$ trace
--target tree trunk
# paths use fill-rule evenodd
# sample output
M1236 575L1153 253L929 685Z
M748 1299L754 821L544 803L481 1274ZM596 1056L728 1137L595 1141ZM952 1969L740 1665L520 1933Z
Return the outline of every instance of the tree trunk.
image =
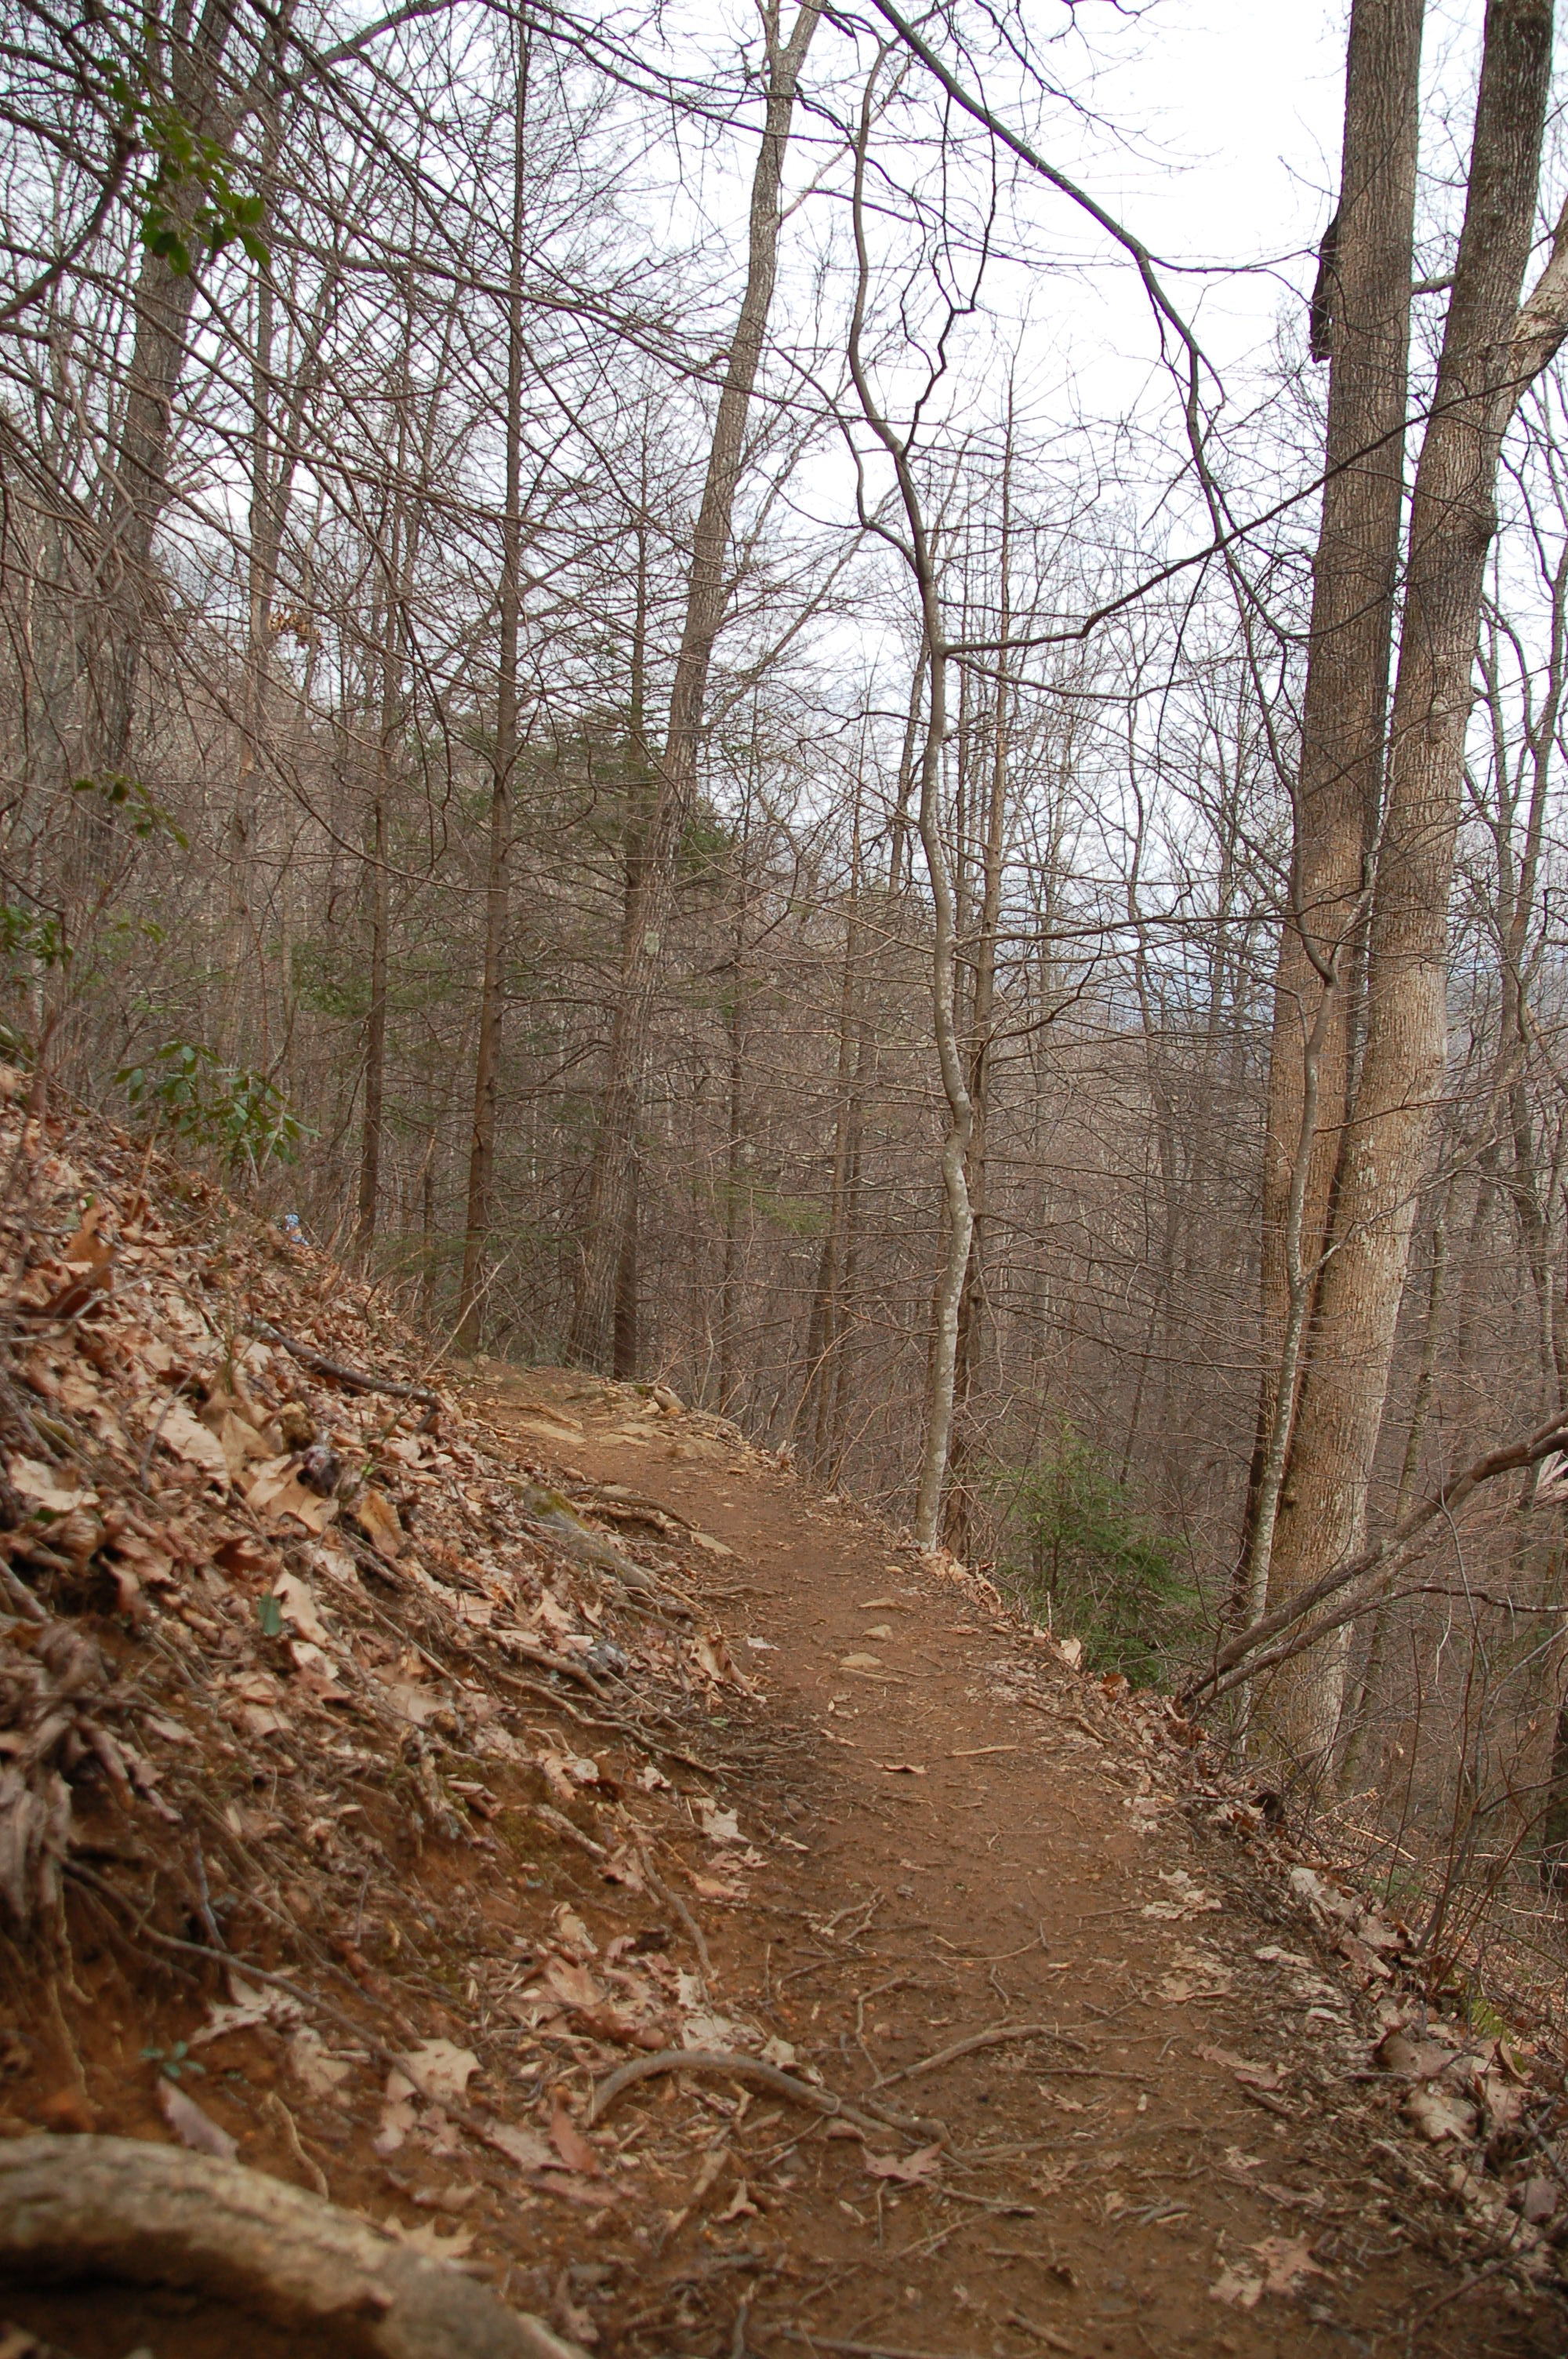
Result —
M80 744L81 773L104 782L129 774L136 697L147 631L157 603L153 545L168 496L168 471L178 382L185 360L197 282L191 270L178 272L149 247L143 252L134 299L134 333L119 425L102 487L100 547L95 566L91 613L84 620L88 702ZM168 103L189 130L202 136L221 136L223 122L220 88L234 24L233 0L207 0L190 38L168 31ZM107 806L93 797L87 805L83 854L89 872L101 868L107 853ZM177 215L194 207L195 198L187 187L175 191L169 210Z
M972 1245L973 1224L966 1167L974 1125L957 1008L956 899L942 824L941 798L950 658L939 588L937 561L912 458L912 440L895 432L878 402L864 367L861 341L870 282L863 198L877 68L873 68L862 101L855 154L852 218L858 277L846 355L862 417L892 463L907 539L902 546L918 599L921 657L927 672L925 729L918 767L917 827L932 901L931 999L933 1036L946 1112L941 1151L942 1239L930 1307L924 1424L914 1524L914 1540L924 1551L936 1549L953 1425L960 1302Z
M524 361L523 256L529 50L526 18L519 22L514 124L512 211L508 253L506 411L495 745L492 766L486 877L484 936L464 1245L455 1343L466 1353L477 1351L482 1329L484 1269L491 1228L503 1016L514 797L518 750L518 684L522 555L522 404Z
M974 948L967 1084L973 1113L967 1166L972 1238L959 1308L955 1368L955 1427L951 1453L951 1480L944 1519L944 1543L961 1559L971 1549L975 1531L974 1464L977 1451L968 1416L987 1308L988 1125L996 1005L996 976L1008 796L1011 714L1006 669L1011 623L1011 418L1003 470L999 562L999 647L979 906Z
M1315 562L1289 905L1277 958L1264 1156L1260 1287L1265 1370L1238 1589L1240 1619L1255 1619L1264 1595L1311 1300L1321 1260L1349 1085L1354 951L1379 810L1393 614L1400 537L1422 0L1353 0L1348 43L1340 199L1329 288L1331 351L1323 509Z
M1308 1582L1356 1554L1364 1538L1370 1478L1432 1120L1444 1081L1447 918L1487 554L1495 527L1494 492L1502 435L1522 384L1545 360L1533 321L1542 289L1520 317L1518 299L1532 233L1552 47L1550 0L1489 0L1465 211L1432 416L1415 477L1399 669L1393 703L1387 801L1370 919L1365 1047L1336 1187L1332 1252L1324 1267L1311 1371L1303 1388L1268 1593L1271 1613ZM1321 1766L1333 1742L1343 1687L1344 1645L1335 1642L1285 1667L1268 1701L1274 1736L1299 1760ZM1557 253L1546 273L1555 297Z
M742 469L746 427L772 303L781 222L780 190L800 71L820 16L820 0L803 0L787 42L781 47L778 0L771 0L765 18L769 78L764 125L752 185L747 280L719 397L693 547L683 630L672 689L666 743L657 778L623 952L593 1158L568 1347L573 1363L601 1368L611 1349L617 1274L624 1244L654 995L665 951L682 835L697 795L699 744L711 659L729 595L727 558L735 499Z

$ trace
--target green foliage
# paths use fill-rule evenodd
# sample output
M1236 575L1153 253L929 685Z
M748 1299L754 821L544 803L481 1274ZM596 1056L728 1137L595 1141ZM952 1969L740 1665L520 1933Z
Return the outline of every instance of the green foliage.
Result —
M1161 1686L1192 1625L1198 1599L1179 1571L1173 1549L1097 1451L1064 1421L1053 1450L1039 1458L1016 1487L1010 1521L1013 1545L1004 1567L1027 1604L1059 1630L1083 1640L1086 1664L1097 1670L1120 1672L1137 1686Z
M231 176L229 154L219 141L194 131L173 107L144 102L139 111L139 127L145 146L156 160L156 172L141 192L143 211L139 234L145 247L166 261L175 275L186 276L191 268L191 237L200 240L212 256L237 241L252 261L265 267L270 255L259 231L265 210L262 195L238 189ZM182 197L195 196L193 204L181 205Z
M40 972L70 965L73 953L65 938L61 920L54 914L9 904L0 904L0 983L4 987L4 996L19 1010L25 1008ZM28 1035L5 1017L0 1016L0 1055L27 1063L35 1051Z
M677 855L678 869L682 876L689 881L715 882L733 845L733 830L705 804L693 810L683 824Z
M163 832L180 849L189 849L188 838L167 812L154 801L142 782L119 773L102 777L81 776L71 782L73 793L96 795L112 808L125 812L134 835L144 840Z
M255 1175L270 1162L293 1162L308 1132L274 1082L254 1070L226 1066L205 1046L177 1040L165 1043L145 1062L120 1068L114 1079L124 1088L133 1108L166 1125L181 1137L218 1150L231 1169L247 1169Z
M293 947L291 958L291 983L301 1006L314 1013L332 1017L362 1020L370 1007L370 990L365 963L337 948L303 940Z
M0 904L0 953L12 968L14 978L23 965L49 968L69 963L72 953L65 942L60 921L55 915L24 909L13 905Z
M141 2051L142 2060L157 2064L159 2075L176 2083L188 2075L204 2075L205 2066L189 2056L188 2042L179 2039L168 2049L154 2046L145 2046Z

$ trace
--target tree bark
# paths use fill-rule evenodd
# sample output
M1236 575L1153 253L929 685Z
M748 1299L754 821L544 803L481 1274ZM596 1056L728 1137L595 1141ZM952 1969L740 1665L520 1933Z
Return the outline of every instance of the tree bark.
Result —
M464 1245L455 1343L466 1353L478 1350L482 1328L484 1271L491 1229L503 1018L514 799L518 747L518 687L522 558L522 406L524 359L523 256L529 56L529 30L525 17L519 21L514 122L512 206L508 251L506 405L495 744L492 777L486 876L484 935Z
M772 303L777 265L782 175L801 68L820 16L820 0L803 0L787 41L781 46L778 0L771 0L765 17L768 74L766 113L751 191L747 280L719 401L704 488L694 538L682 637L675 670L665 752L658 769L632 917L626 934L593 1157L568 1353L575 1364L602 1368L611 1347L616 1282L625 1234L654 996L665 957L682 834L697 796L699 745L712 655L730 594L727 559L735 499L743 466L746 428Z
M1311 1373L1303 1391L1268 1594L1271 1613L1324 1571L1354 1557L1365 1539L1368 1490L1432 1121L1445 1078L1447 919L1487 555L1495 528L1494 495L1502 436L1522 386L1549 355L1540 287L1521 314L1518 303L1533 227L1553 27L1549 0L1489 0L1465 216L1431 419L1416 474L1384 817L1370 920L1365 1046L1337 1181L1331 1246L1321 1281ZM1286 1668L1269 1698L1269 1721L1276 1740L1304 1763L1321 1765L1332 1747L1343 1688L1344 1647L1336 1642ZM1552 300L1560 262L1555 250L1543 281Z
M1322 1255L1349 1088L1355 954L1381 798L1390 649L1400 538L1422 0L1353 0L1348 40L1340 202L1328 292L1331 354L1323 509L1315 562L1292 862L1291 900L1278 951L1264 1152L1260 1283L1265 1371L1237 1592L1257 1614L1267 1587L1275 1519L1297 1397L1304 1336Z
M143 253L134 296L134 333L119 425L101 491L100 539L92 588L92 609L83 621L88 700L80 744L80 770L104 783L130 772L136 696L149 623L157 604L153 545L168 497L168 464L179 376L185 361L196 288L194 270L178 272L149 247ZM222 123L222 83L235 18L233 0L206 0L192 35L166 30L169 57L168 102L183 123L199 136L219 136ZM90 873L101 868L107 848L107 807L93 798L87 806L84 855ZM176 192L171 211L192 202L189 190Z

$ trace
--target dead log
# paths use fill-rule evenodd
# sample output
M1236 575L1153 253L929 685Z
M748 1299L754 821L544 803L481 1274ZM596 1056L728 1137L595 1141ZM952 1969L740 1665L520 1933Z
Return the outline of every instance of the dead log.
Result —
M284 2326L330 2326L346 2359L584 2359L580 2352L531 2316L513 2312L484 2288L442 2261L427 2258L313 2194L251 2169L154 2143L104 2136L37 2136L0 2144L0 2275L43 2280L92 2277L178 2287Z

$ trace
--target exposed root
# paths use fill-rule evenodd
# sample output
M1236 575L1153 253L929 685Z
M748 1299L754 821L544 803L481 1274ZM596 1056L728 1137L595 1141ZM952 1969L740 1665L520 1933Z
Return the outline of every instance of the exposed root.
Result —
M579 2351L535 2318L513 2312L475 2281L384 2236L366 2222L312 2195L253 2170L156 2144L110 2137L27 2137L0 2147L0 2267L14 2277L81 2278L86 2276L178 2287L286 2326L330 2325L346 2359L582 2359Z
M815 2087L761 2060L732 2051L670 2049L635 2059L620 2068L595 2087L587 2119L589 2125L599 2121L625 2089L643 2080L675 2071L692 2071L725 2076L763 2087L771 2093L825 2115L840 2118L872 2133L887 2126L923 2135L944 2136L943 2125L900 2114L866 2101L864 2111L829 2091Z

